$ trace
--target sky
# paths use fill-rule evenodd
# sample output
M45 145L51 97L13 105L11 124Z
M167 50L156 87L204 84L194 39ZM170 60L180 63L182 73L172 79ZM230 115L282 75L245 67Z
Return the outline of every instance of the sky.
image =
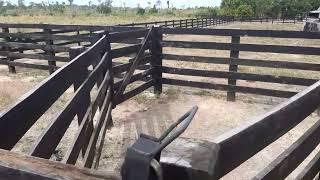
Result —
M198 7L202 6L206 7L211 6L209 7L219 6L221 2L221 0L170 0L170 2L174 7L181 8L185 8L198 6ZM125 3L126 7L137 7L138 3L141 7L146 7L148 6L148 2L152 2L150 3L153 4L157 1L155 0L113 0L113 1L112 5L115 6L119 7L119 6L123 7L123 3ZM41 3L42 1L47 2L55 2L55 1L68 3L68 0L25 0L26 3L33 2L37 3ZM84 5L88 4L89 0L74 0L74 4ZM162 0L162 6L165 7L167 6L167 0ZM91 0L93 4L97 4L99 0ZM18 1L16 0L9 0L10 2L15 3Z

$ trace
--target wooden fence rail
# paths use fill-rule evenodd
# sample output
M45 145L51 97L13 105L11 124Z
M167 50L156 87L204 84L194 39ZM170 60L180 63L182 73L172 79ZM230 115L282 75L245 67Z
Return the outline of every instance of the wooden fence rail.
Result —
M320 63L313 63L282 61L251 59L243 59L239 57L239 52L252 52L267 53L290 54L295 54L319 56L320 47L304 46L270 45L258 44L245 44L239 42L242 36L248 37L289 38L298 39L296 38L315 39L320 39L319 33L310 33L294 31L276 31L254 30L211 29L199 29L198 31L193 29L184 29L178 28L174 29L168 28L163 28L163 33L180 35L184 34L193 35L230 36L231 36L231 43L209 42L172 41L167 39L161 43L163 47L194 49L210 49L230 51L230 58L220 57L189 56L164 53L163 57L165 61L176 61L193 62L215 64L224 64L229 65L229 71L206 70L171 67L163 67L163 73L190 76L210 77L214 78L227 79L229 84L214 84L177 79L167 78L163 79L164 84L178 85L195 87L221 90L228 91L228 101L235 101L235 92L248 93L279 97L289 97L298 92L283 90L247 87L240 86L236 84L237 80L245 80L263 82L304 86L309 86L317 81L318 79L273 75L265 75L252 73L238 72L238 66L263 67L282 69L292 69L312 71L319 71Z

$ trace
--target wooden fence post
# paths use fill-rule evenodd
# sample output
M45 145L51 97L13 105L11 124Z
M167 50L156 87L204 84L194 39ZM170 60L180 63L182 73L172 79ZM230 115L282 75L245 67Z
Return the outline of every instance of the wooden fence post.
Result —
M79 69L80 73L78 74L76 79L74 83L73 82L74 92L76 92L79 87L80 87L82 83L87 77L89 73L88 69L86 68L83 68ZM88 93L88 97L87 95L83 105L79 106L77 115L78 121L79 126L83 118L86 112L86 107L88 107L90 103L90 93ZM69 49L69 55L70 61L75 58L83 52L85 51L85 47L81 46L74 46Z
M227 94L227 101L234 101L236 100L235 96L235 92L232 87L236 85L236 79L232 78L231 77L231 76L233 72L237 72L238 68L238 65L235 65L231 62L235 59L233 58L239 58L239 52L238 50L234 50L231 45L230 57L229 66L229 71L230 77L228 79L228 84L229 86ZM235 45L240 44L240 36L232 36L232 40L231 41L232 45Z
M194 25L194 19L192 17L191 22L191 26L193 29Z
M173 27L175 27L175 20L171 21L173 22Z
M180 20L179 28L180 27L181 29L182 25L182 20Z
M45 51L46 54L50 56L50 59L48 61L48 65L51 66L56 66L56 61L54 60L55 54L56 53L52 50L48 51ZM53 40L49 39L45 41L47 42L46 43L47 47L51 47L49 46L53 45ZM44 29L43 31L45 35L51 35L51 29ZM49 72L51 75L54 71L54 68L49 68Z
M152 37L151 56L152 54L151 61L151 67L155 69L153 73L152 74L152 78L154 82L154 92L156 95L160 95L162 92L162 49L161 42L163 38L162 30L161 27L154 27L153 35Z
M10 62L14 61L14 58L10 57L6 57L9 62L8 68L10 73L16 73L16 71L15 66L11 65L10 66ZM2 28L2 32L5 33L9 33L9 28ZM8 36L9 37L5 37L4 40L5 42L9 42L10 41L10 37ZM9 47L5 47L4 50L10 52L11 48Z

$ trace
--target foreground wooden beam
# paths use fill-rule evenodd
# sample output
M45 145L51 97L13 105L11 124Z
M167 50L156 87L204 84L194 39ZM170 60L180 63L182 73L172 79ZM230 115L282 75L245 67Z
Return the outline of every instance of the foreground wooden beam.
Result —
M27 179L37 180L60 179L69 179L67 180L75 179L98 180L121 180L120 176L113 173L106 172L102 172L85 168L79 168L75 166L64 164L57 162L52 161L34 157L23 155L17 153L4 150L0 150L0 179L12 180Z

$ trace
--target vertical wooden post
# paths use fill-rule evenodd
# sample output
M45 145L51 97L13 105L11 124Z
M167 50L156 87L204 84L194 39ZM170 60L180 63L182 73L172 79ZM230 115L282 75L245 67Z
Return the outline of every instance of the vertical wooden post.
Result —
M83 82L87 77L89 73L88 69L85 67L80 67L82 68L78 69L80 72L77 76L77 77L73 84L74 88L74 92L76 92ZM80 125L83 118L90 103L90 94L89 92L85 98L84 105L83 103L80 107L79 105L77 116L78 120L78 124ZM81 46L74 46L76 47L71 47L69 50L69 56L70 60L74 59L75 58L83 52L85 51L85 47Z
M173 27L175 27L175 20L171 21L173 22Z
M77 35L79 38L80 34L80 31L77 31ZM79 41L78 44L78 46L81 46L81 41Z
M162 92L162 49L161 42L163 38L162 30L161 27L154 27L153 35L152 37L151 56L152 54L151 61L151 67L155 69L155 70L152 75L152 78L154 82L154 92L156 95L160 95Z
M167 27L167 21L165 21L165 27Z
M10 57L6 57L9 63L8 68L10 73L16 73L16 71L15 66L11 65L10 66L10 62L14 61L14 58ZM7 33L9 33L9 28L7 28L3 27L2 30L2 32ZM9 37L5 37L4 40L5 42L9 42L10 41L10 37L8 36ZM4 50L10 52L11 48L8 46L9 47L5 47Z
M229 72L230 76L233 72L237 72L238 68L238 65L234 65L232 62L234 58L239 58L239 52L238 50L234 50L232 46L231 47L230 55L229 68ZM230 77L228 78L228 82L229 88L227 94L227 101L235 101L235 91L231 87L236 85L236 79ZM235 45L240 44L240 36L232 36L232 40L231 41L232 45Z
M179 28L180 27L181 29L182 25L182 20L180 20Z
M194 19L192 17L191 22L191 26L193 29L194 25Z
M55 54L56 53L52 50L53 51L46 51L45 53L50 56L50 59L48 61L48 65L51 66L56 66L56 61L54 60ZM46 43L47 47L51 47L49 46L53 45L53 40L49 39L45 41L47 42ZM44 34L49 35L51 35L51 29L45 29L43 30ZM54 68L49 68L49 72L51 75L54 71Z

